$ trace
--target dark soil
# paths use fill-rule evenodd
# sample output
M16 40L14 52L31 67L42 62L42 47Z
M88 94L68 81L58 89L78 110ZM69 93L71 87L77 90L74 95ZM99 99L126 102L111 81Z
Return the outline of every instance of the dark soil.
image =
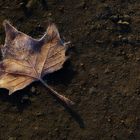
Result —
M55 22L59 28L61 36L63 40L72 42L69 52L71 56L70 61L65 64L63 69L45 77L45 80L55 89L60 93L68 97L76 103L73 109L79 114L71 114L69 110L60 105L56 100L49 96L48 91L38 82L34 83L21 91L16 92L12 96L8 96L8 91L4 90L0 90L0 140L140 140L140 0L52 0L48 0L48 10L44 9L42 5L38 2L27 12L23 6L22 0L0 0L0 41L3 45L5 35L2 23L4 19L8 19L20 30L36 38L40 37L45 31L49 22Z

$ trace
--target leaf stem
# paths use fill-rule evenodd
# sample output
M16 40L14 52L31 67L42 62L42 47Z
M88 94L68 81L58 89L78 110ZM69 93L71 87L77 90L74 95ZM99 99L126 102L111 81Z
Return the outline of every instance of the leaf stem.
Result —
M73 105L74 103L74 102L62 95L61 95L50 86L42 79L39 79L42 84L51 91L50 94L57 99L62 103L65 105L67 105L69 107Z

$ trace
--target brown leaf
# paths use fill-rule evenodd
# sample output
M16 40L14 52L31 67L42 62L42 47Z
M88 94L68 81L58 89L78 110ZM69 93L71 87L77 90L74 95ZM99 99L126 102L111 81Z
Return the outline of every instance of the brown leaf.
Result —
M73 102L65 97L59 94L55 91L42 80L42 77L47 74L58 70L62 68L63 65L67 58L65 54L67 48L65 44L61 42L60 36L58 30L54 24L50 24L48 27L47 31L44 36L40 39L34 39L31 37L19 31L11 25L8 21L4 21L4 25L6 33L6 37L4 46L1 47L1 49L3 57L3 61L0 62L0 88L5 88L9 90L9 94L11 94L16 91L22 89L31 83L38 80L42 82L44 86L48 88L52 91L51 94L56 97L60 100L70 106Z

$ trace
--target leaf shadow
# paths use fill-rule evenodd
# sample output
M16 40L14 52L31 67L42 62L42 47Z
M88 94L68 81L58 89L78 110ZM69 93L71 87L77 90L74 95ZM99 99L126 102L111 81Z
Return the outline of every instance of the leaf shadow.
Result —
M65 63L62 69L59 70L53 73L49 74L44 77L44 80L47 81L48 84L51 85L63 85L67 86L69 83L70 85L70 83L73 78L77 73L77 72L73 70L72 65L70 61L69 61L65 62Z
M18 111L21 113L22 113L24 109L26 109L29 105L30 107L31 102L29 98L28 97L32 95L28 94L26 94L28 93L24 91L26 90L21 90L16 92L13 94L9 96L8 93L9 92L5 89L0 89L0 101L5 102L9 102L12 106L16 106Z
M75 121L79 124L80 128L85 128L84 120L82 118L78 112L74 110L72 106L68 106L63 102L61 100L57 99L57 102L59 102L71 116Z
M44 78L45 82L47 79L47 83L50 85L55 85L55 86L60 84L61 85L65 85L65 86L69 85L74 76L78 73L77 72L73 70L73 69L72 65L70 61L69 61L65 62L65 63L63 67L64 68L60 70L46 76ZM68 106L63 102L57 98L57 102L59 102L66 110L78 124L79 124L80 128L84 128L85 127L84 122L82 118L77 111L74 110L73 107Z

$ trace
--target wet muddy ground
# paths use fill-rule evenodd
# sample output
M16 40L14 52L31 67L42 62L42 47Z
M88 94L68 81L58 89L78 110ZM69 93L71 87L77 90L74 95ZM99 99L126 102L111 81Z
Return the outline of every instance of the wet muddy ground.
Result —
M20 30L36 38L42 36L46 29L49 22L54 22L58 27L63 40L72 42L69 54L71 57L70 61L66 62L63 69L56 72L45 77L45 81L60 93L68 97L76 103L73 108L77 113L71 115L70 111L61 106L56 100L49 96L48 91L38 82L32 84L23 90L17 92L11 96L8 96L8 92L5 90L0 90L0 140L84 140L140 140L140 4L139 0L61 0L48 0L48 10L44 9L39 2L31 7L30 11L26 12L22 5L23 5L22 0L18 1L19 0L0 0L0 43L3 44L5 35L2 23L4 19L8 19Z

